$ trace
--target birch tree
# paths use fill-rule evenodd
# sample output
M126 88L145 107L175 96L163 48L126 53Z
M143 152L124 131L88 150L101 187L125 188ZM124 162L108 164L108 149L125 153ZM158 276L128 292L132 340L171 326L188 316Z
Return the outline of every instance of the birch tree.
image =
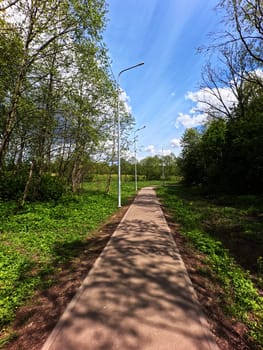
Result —
M87 40L96 41L99 37L101 31L104 25L104 1L100 0L84 1L86 0L49 0L45 1L39 0L25 0L15 1L7 0L2 2L0 10L1 17L10 22L13 21L13 25L21 36L22 44L22 53L13 90L10 97L10 102L6 118L1 137L0 150L0 172L2 168L5 156L13 130L18 120L18 108L21 97L23 95L26 81L33 83L33 78L29 75L33 70L33 66L46 57L52 55L53 45L55 42L59 51L63 51L65 46L69 50L69 46L77 40Z

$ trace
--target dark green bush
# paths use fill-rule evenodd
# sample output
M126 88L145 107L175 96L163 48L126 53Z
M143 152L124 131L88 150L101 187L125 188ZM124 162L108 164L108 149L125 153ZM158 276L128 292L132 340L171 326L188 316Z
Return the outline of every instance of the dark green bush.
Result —
M45 174L41 177L40 182L34 175L31 180L27 197L27 201L31 202L36 200L43 201L53 200L57 200L61 197L64 192L65 187L62 181L55 176L49 174ZM4 200L19 200L23 195L28 177L28 169L24 169L15 175L11 172L5 171L0 177L0 198Z
M38 193L37 199L40 200L46 201L47 200L57 200L61 197L64 192L65 188L65 186L62 181L55 176L53 176L49 174L44 174L46 175L42 176L39 188Z
M10 171L3 172L0 176L0 198L4 200L15 200L21 197L22 194L24 190L26 181L27 174L25 170L23 170L18 174L14 175L14 173Z

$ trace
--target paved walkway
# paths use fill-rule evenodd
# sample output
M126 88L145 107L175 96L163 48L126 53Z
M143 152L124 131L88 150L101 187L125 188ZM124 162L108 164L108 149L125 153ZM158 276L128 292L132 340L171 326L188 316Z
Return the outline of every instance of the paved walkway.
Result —
M179 253L173 240L153 188L145 188L141 190L101 255L84 281L81 288L70 304L41 350L175 350L218 350L213 337L202 314L192 286Z

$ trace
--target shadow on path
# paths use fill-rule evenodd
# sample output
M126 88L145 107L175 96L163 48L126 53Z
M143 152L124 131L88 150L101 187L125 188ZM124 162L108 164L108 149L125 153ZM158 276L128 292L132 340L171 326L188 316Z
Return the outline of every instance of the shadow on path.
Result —
M89 349L96 350L111 350L115 349L132 350L148 349L209 350L216 349L212 335L207 331L205 322L200 312L200 307L185 269L153 191L144 190L137 198L126 215L92 270L85 280L79 292L72 302L48 341L42 350L52 349L75 350Z

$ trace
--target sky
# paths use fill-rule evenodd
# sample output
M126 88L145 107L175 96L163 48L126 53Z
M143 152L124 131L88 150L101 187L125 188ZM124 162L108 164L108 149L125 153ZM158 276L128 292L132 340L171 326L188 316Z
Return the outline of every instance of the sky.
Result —
M108 49L113 73L116 78L120 71L143 61L144 65L125 72L120 77L119 84L127 96L128 104L136 123L135 130L144 126L146 127L138 132L137 155L139 159L149 156L173 153L178 156L180 152L180 140L186 128L198 126L204 123L204 114L195 111L201 78L201 71L206 59L205 55L197 54L197 49L211 41L210 33L217 32L220 25L220 19L214 9L218 1L214 0L107 0L108 6L107 21L107 27L104 33L104 41Z

